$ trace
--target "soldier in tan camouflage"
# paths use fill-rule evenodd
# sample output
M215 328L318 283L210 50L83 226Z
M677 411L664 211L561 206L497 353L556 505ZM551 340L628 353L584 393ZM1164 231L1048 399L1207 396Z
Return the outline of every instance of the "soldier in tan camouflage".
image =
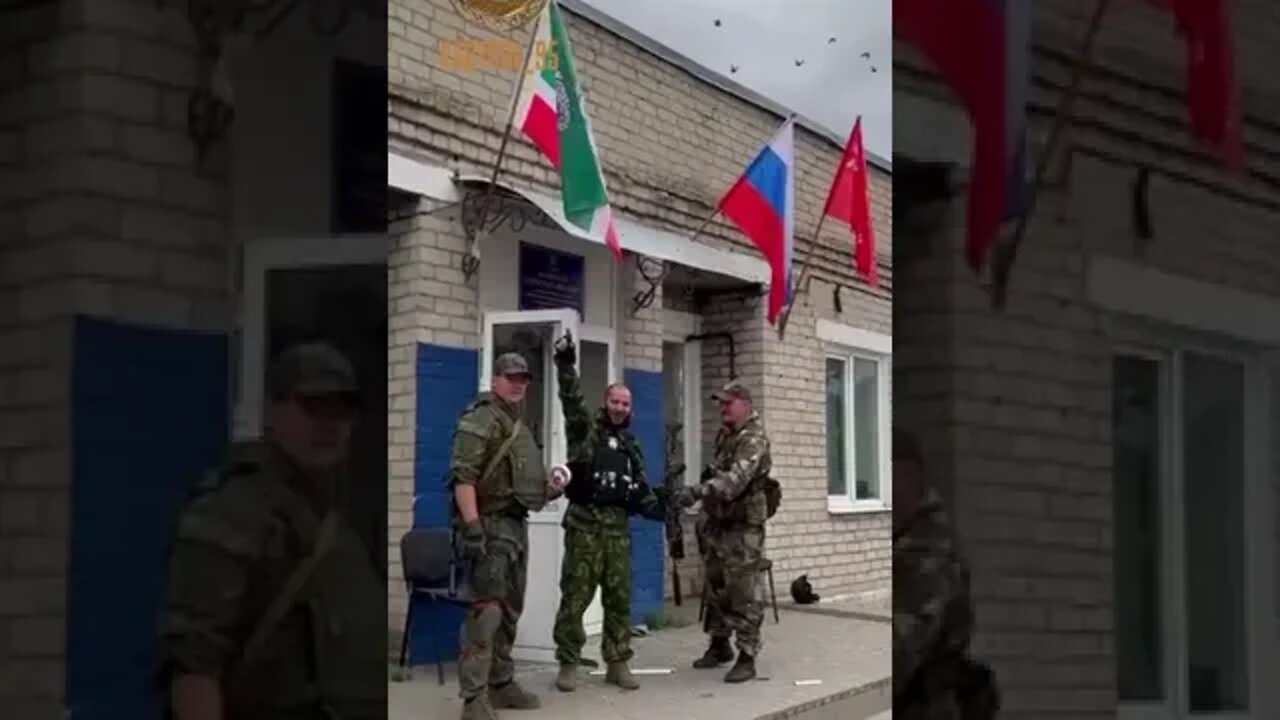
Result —
M937 491L926 479L919 443L910 434L895 428L893 432L893 709L894 720L980 720L994 717L1000 703L993 676L986 666L969 658L968 652L973 626L973 612L969 591L969 572Z
M239 447L231 464L200 481L178 519L172 541L167 594L160 617L160 679L167 692L169 715L180 720L266 720L278 718L311 718L331 720L382 720L386 714L387 649L384 630L386 588L366 546L338 511L358 402L353 370L338 351L324 344L307 344L284 351L269 369L264 443Z
M494 361L491 391L483 393L465 411L456 425L449 475L455 504L454 522L458 532L460 554L468 562L471 601L462 630L462 655L459 662L460 695L464 700L462 720L494 720L497 708L530 709L541 707L540 699L515 682L512 652L523 607L528 561L528 515L563 493L565 477L557 472L547 473L541 450L531 430L522 422L522 405L532 377L527 363L518 353L505 353Z
M759 415L754 411L751 394L744 384L733 380L712 396L719 401L723 426L716 440L714 462L703 472L701 484L680 489L675 500L685 507L701 500L700 534L705 549L704 564L708 589L706 628L711 642L705 654L692 664L697 669L717 668L735 658L729 641L736 635L737 661L724 678L727 683L745 682L756 676L755 661L762 647L761 628L764 613L759 584L760 563L763 556L767 515L764 485L771 470L770 443Z

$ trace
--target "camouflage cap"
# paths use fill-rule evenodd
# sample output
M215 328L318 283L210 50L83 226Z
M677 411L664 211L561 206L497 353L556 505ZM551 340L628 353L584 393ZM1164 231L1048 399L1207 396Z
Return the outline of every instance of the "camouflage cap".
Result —
M268 372L267 383L269 393L274 396L300 394L355 393L357 389L354 371L350 363L340 351L327 343L306 343L292 346L280 353L273 362Z
M753 402L751 393L744 383L738 380L731 380L720 389L712 394L712 399L720 401L736 398L741 399L749 403Z
M523 356L515 352L509 352L503 354L496 358L493 365L493 373L495 376L500 375L523 375L531 377L532 373L527 362Z

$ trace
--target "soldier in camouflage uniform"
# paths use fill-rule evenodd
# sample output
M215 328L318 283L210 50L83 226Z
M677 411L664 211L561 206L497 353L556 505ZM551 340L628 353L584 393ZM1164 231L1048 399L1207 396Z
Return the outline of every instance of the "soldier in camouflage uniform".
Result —
M973 612L969 591L969 571L947 517L941 497L926 479L919 444L912 435L895 428L893 432L893 680L894 692L893 715L896 720L951 720L994 717L999 703L994 680L986 666L967 658L973 626Z
M592 419L587 410L576 370L576 349L569 333L557 345L555 359L568 442L569 464L574 480L566 489L570 504L563 521L565 550L560 580L561 596L554 632L560 671L555 685L566 693L576 689L578 666L586 639L582 618L598 586L601 590L604 615L602 654L607 666L605 681L627 690L639 688L626 663L634 656L630 646L630 602L631 570L629 514L636 513L661 522L665 516L665 506L645 482L643 455L637 441L628 429L632 410L631 393L625 385L615 384L606 388L605 403Z
M201 481L179 516L172 541L167 594L160 616L160 676L171 716L180 720L208 718L247 720L382 720L386 713L387 649L381 619L385 618L385 586L366 546L337 511L358 403L353 372L346 359L328 345L308 344L285 350L269 369L264 443L240 446L230 464Z
M681 489L676 499L683 507L702 501L699 536L705 549L704 564L709 591L706 607L706 629L711 638L709 648L692 666L701 669L716 668L735 658L729 640L736 634L737 661L724 678L727 683L745 682L756 676L755 661L762 647L763 604L759 586L759 569L765 543L766 499L763 486L771 470L770 443L759 415L754 411L750 391L739 381L732 381L712 397L719 401L723 426L716 440L714 461L702 474L702 484Z
M540 706L539 698L515 682L512 652L524 599L528 556L528 516L562 493L564 476L547 471L537 439L521 419L522 404L532 377L527 363L518 353L507 353L495 359L491 391L483 393L465 411L456 425L449 475L455 503L460 555L469 562L471 601L462 629L462 653L459 663L460 694L464 701L462 720L489 720L497 717L495 708L533 709Z

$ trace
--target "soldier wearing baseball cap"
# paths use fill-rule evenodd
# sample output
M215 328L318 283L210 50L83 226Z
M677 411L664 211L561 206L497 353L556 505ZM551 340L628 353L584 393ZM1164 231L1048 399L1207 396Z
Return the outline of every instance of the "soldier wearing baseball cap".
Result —
M463 720L478 720L496 717L495 708L533 709L540 706L540 699L515 681L512 652L527 579L528 516L562 494L564 486L546 469L538 442L522 419L523 402L533 378L527 359L518 353L507 351L493 361L490 391L482 393L463 413L455 427L448 479L454 500L452 509L457 551L467 564L472 601L461 631L463 648L458 671Z
M272 363L268 371L267 380L268 392L274 398L282 398L291 395L315 396L328 394L354 396L357 391L355 373L350 363L342 353L329 344L317 342L295 345L280 353Z
M516 377L523 377L527 382L533 377L525 357L515 352L509 352L498 356L494 362L493 371L493 376Z
M753 402L751 393L747 386L739 380L734 379L728 382L719 390L713 392L712 399L722 402L738 399L745 401L749 407Z
M705 654L693 662L694 669L714 669L735 659L732 641L736 635L736 663L723 678L728 683L741 683L756 677L755 660L762 647L763 604L759 601L757 565L763 556L766 522L776 508L780 492L770 501L771 488L780 487L770 477L771 467L770 443L761 418L753 407L752 393L744 383L734 378L711 395L720 405L722 427L716 439L713 462L702 472L700 484L683 488L676 496L678 504L688 507L702 500L698 526L704 566L709 585L705 630L711 638Z
M227 717L339 717L361 720L385 719L385 634L368 629L369 619L385 614L385 585L367 547L339 512L334 492L346 469L356 405L356 377L348 360L330 345L311 343L287 348L268 369L263 441L238 448L231 461L199 482L179 517L172 540L166 602L161 612L160 661L172 718L202 717L209 704L222 706ZM261 542L282 533L298 540L281 545ZM312 614L293 612L303 602L313 609ZM317 631L323 633L325 643L314 643Z

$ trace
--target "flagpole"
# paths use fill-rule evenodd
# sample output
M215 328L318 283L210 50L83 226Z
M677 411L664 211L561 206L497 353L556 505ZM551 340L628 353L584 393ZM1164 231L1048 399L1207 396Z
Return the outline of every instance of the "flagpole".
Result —
M791 297L779 320L778 329L779 341L784 337L785 329L796 300L802 291L803 284L807 277L811 266L812 259L819 241L821 230L827 217L825 211L819 219L812 239Z
M1089 25L1082 39L1068 87L1061 99L1045 147L1038 160L1033 182L1028 194L1027 203L1018 218L1014 234L1007 245L997 246L993 265L992 302L994 309L1003 310L1006 304L1008 280L1019 249L1025 237L1030 218L1034 211L1040 190L1056 148L1068 128L1072 108L1082 86L1086 66L1091 64L1092 51L1103 19L1112 0L1097 0Z
M496 184L510 139L515 115L519 107L521 97L528 73L529 62L534 50L542 21L541 17L535 24L526 45L513 98L509 110L497 156L481 204L480 216L475 225L477 232L473 234L467 253L463 260L464 274L471 276L477 268L479 261L479 230L484 227Z
M692 241L699 237L705 229L720 213L720 209L718 204L711 213L703 220L690 237L690 241Z

